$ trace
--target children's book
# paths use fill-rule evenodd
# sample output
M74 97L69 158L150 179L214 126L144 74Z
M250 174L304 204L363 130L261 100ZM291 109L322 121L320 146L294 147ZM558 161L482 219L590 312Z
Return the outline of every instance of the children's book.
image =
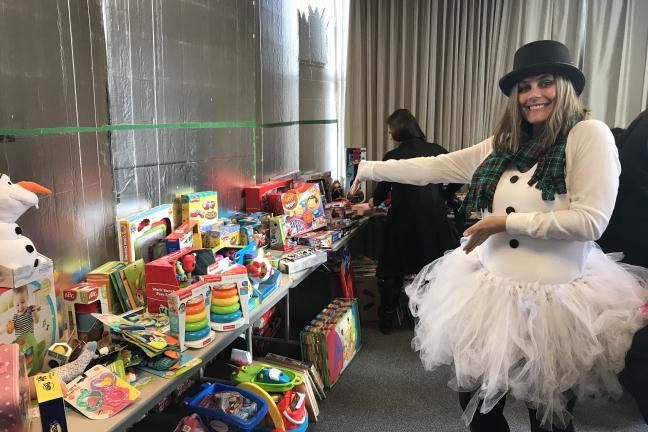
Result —
M172 368L168 370L159 370L151 368L151 367L139 365L135 367L149 373L166 379L170 379L174 377L178 376L194 367L203 361L199 358L195 358L187 354L182 353L179 361L177 365Z
M124 268L123 272L126 278L125 283L127 289L130 294L129 298L133 299L133 305L131 309L139 308L146 305L146 287L144 266L145 264L143 259L138 260L129 264Z
M90 419L105 419L114 416L129 405L140 396L140 391L130 385L102 365L96 365L72 381L67 384L67 393L64 400Z
M109 261L98 267L87 274L86 278L88 282L92 282L99 283L105 286L106 292L105 294L110 313L119 313L123 311L121 307L120 296L117 290L118 288L114 285L111 277L109 276L115 271L123 268L125 264L119 261Z

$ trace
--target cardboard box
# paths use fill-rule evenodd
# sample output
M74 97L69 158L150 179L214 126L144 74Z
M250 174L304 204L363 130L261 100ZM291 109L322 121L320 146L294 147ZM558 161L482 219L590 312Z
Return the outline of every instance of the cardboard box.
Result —
M118 221L118 235L120 259L127 262L133 262L141 258L146 262L152 261L158 257L157 245L164 242L167 236L171 233L174 226L173 207L169 204L165 204L145 211L138 212Z
M34 268L33 265L15 266L5 266L0 263L0 287L7 288L16 288L31 283L31 282L43 280L49 278L53 273L53 264L51 260L45 256L38 254L39 266Z
M184 222L174 230L171 234L167 236L165 241L167 254L168 254L187 247L196 248L202 248L202 238L197 221L188 220Z
M305 269L325 263L327 260L327 252L311 248L307 248L283 255L279 262L279 270L285 273L291 274Z
M209 320L211 299L211 284L204 281L200 281L188 287L168 294L170 330L170 334L178 339L181 352L189 348L201 348L207 345L213 341L215 334L211 329ZM195 334L204 331L204 336L195 340L188 340L187 335L187 305L197 301L202 305L202 309L198 312L206 317L206 327L201 327L192 332Z
M215 272L218 266L215 261L213 252L209 249L199 249L185 248L160 258L145 265L147 300L147 307L149 312L154 313L166 313L168 309L167 298L168 294L182 289L185 281L180 280L176 271L176 263L184 256L188 254L194 254L196 258L196 265L192 276L197 277Z
M286 222L290 229L290 235L295 235L317 229L326 226L326 219L320 189L317 183L302 183L297 185L293 188L281 194L281 213L287 216Z
M198 222L200 228L203 232L205 231L201 228L206 224L210 225L218 219L218 199L217 192L213 191L206 191L180 195L180 200L182 219L184 221L190 220Z
M0 288L0 324L3 328L0 332L0 343L5 344L17 343L26 358L28 373L33 374L41 371L43 359L48 347L56 342L58 334L57 321L57 307L53 276L53 268L49 259L35 273L31 273L29 277L19 271L20 277L14 273L13 281L31 281L13 288Z
M39 374L34 377L34 382L40 417L40 421L41 427L44 432L50 431L63 432L67 432L67 428L64 399L60 380L57 374L52 372Z
M287 252L294 250L297 242L289 237L293 232L287 222L287 216L283 215L279 215L269 219L269 245L271 249L280 250Z
M300 332L300 340L302 352L302 358L312 362L318 370L324 381L325 386L330 388L336 383L340 376L360 349L361 345L360 323L358 311L357 299L337 298Z
M298 235L294 237L297 241L300 244L312 247L327 248L332 248L334 244L342 238L342 232L338 231L315 231L313 232L303 233Z
M63 290L64 303L71 334L75 335L79 340L100 340L104 337L109 334L109 329L89 314L94 313L109 313L108 301L106 297L106 290L104 285L90 282L83 282ZM79 333L80 324L78 321L79 315L83 315L85 320L92 323L92 333L85 333L89 325L85 321L83 326L84 334Z
M210 318L212 329L218 331L229 331L241 327L249 322L249 302L251 294L251 288L246 267L242 265L236 265L220 273L201 277L202 280L210 284L214 298L212 300L212 308ZM229 312L240 316L236 318L230 319L223 321L222 316L214 308L219 307L218 302L225 299L217 298L219 292L232 289L237 288L238 301L240 314L233 312Z
M210 227L208 232L204 233L203 237L205 240L205 247L213 248L217 248L239 246L241 245L240 230L241 227L237 224L227 222L215 224Z

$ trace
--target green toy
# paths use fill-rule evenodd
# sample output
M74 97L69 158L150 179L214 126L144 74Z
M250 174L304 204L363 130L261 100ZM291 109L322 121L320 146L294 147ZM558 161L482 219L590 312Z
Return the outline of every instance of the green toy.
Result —
M231 380L236 385L246 382L254 383L267 392L272 393L282 393L292 389L296 386L303 384L303 378L301 374L283 368L262 364L256 364L252 365L247 365L243 366L232 374ZM279 375L270 373L272 371L279 371Z

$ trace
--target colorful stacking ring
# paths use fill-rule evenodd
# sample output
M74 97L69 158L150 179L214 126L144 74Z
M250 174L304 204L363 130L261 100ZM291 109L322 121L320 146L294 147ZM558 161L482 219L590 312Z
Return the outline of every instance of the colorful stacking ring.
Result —
M188 341L197 341L202 339L208 336L210 332L210 328L211 327L207 326L206 327L200 330L196 331L189 331L185 332L185 340Z
M198 301L191 301L187 303L186 308L186 314L189 315L194 315L200 313L203 309L204 311L204 300L201 296Z
M219 306L217 307L225 306L229 306L239 302L239 296L237 295L232 297L226 298L212 298L212 306Z
M214 289L212 292L212 298L227 298L238 295L238 289L236 288L232 288L228 289Z
M203 308L200 312L193 314L187 314L185 318L185 322L188 323L192 323L200 321L207 317L207 311L203 306Z
M209 322L206 316L202 320L195 322L186 322L185 327L186 332L196 332L209 325Z
M211 306L211 310L212 314L219 314L224 315L232 313L240 309L240 303L236 303L228 306Z
M235 311L235 312L229 314L225 314L227 315L211 313L210 316L212 322L224 324L225 323L229 323L238 319L241 318L242 314L240 310Z

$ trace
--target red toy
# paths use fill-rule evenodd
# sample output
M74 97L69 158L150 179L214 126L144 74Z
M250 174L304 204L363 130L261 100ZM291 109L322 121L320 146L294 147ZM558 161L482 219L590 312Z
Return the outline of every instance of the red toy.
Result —
M209 249L200 249L184 248L178 251L160 258L145 265L147 298L147 303L148 311L154 313L164 312L168 309L167 300L168 294L184 287L189 279L185 265L185 260L188 269L192 269L188 272L193 277L205 275L215 272L218 266L215 261L213 252ZM186 279L182 281L183 277L182 272L184 272ZM187 256L191 256L191 258L183 258Z

